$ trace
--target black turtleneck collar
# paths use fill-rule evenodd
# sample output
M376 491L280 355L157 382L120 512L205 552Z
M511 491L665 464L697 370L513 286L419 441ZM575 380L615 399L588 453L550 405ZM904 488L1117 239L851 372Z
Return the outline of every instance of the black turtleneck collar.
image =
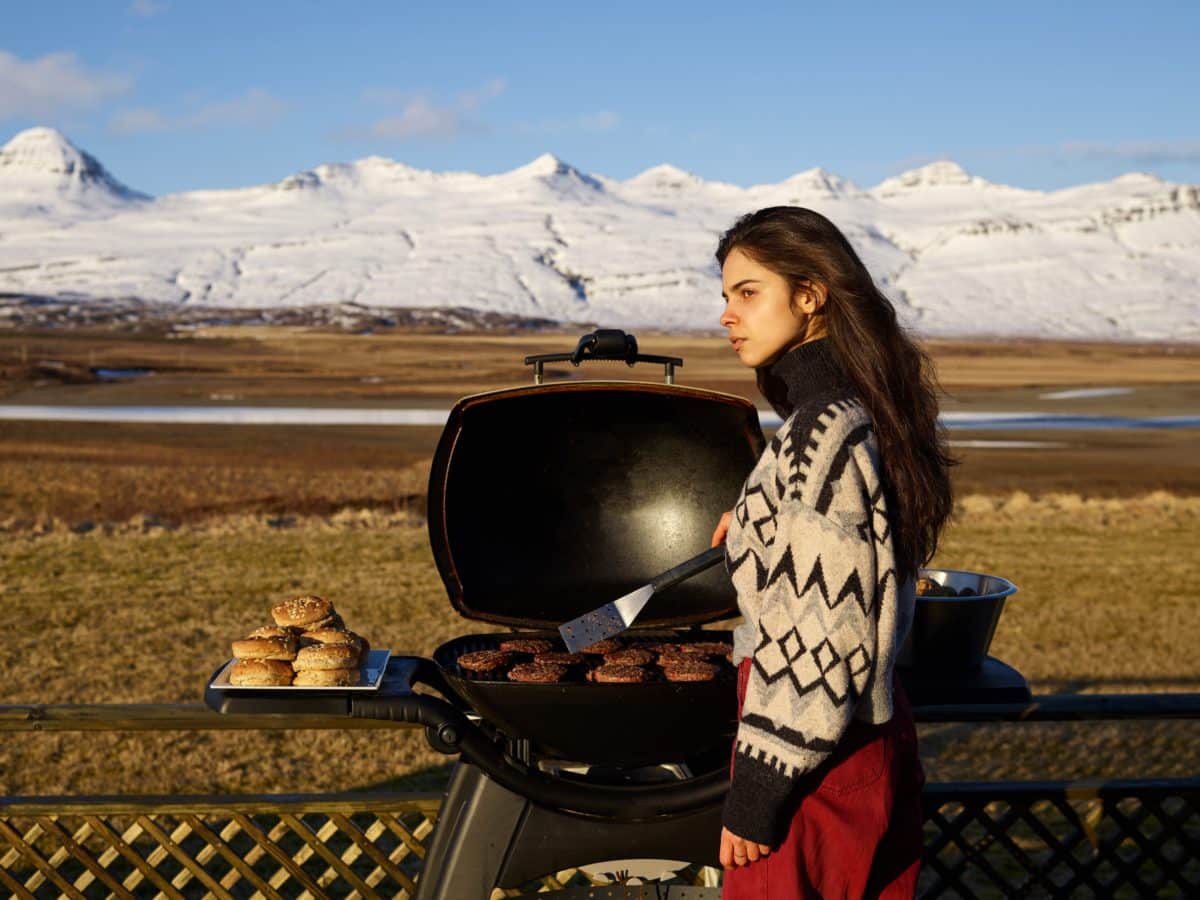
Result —
M855 393L854 385L835 358L829 340L824 338L804 343L782 355L774 361L756 370L759 389L778 414L785 419L798 407L815 402L826 403Z

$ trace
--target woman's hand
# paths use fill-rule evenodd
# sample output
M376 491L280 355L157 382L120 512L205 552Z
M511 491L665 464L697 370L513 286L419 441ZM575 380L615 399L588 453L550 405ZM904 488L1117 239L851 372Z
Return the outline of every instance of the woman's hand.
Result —
M725 541L726 536L732 519L732 511L727 511L721 517L713 534L711 546L716 547Z
M770 852L769 845L755 843L739 837L723 827L722 831L719 858L722 865L725 869L743 866L767 856Z

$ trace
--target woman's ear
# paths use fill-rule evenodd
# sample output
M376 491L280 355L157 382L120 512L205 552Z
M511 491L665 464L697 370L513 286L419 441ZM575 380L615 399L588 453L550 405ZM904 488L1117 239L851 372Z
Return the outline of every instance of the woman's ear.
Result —
M819 282L804 282L793 292L793 303L795 307L805 314L810 316L822 312L827 299L827 289L825 285Z

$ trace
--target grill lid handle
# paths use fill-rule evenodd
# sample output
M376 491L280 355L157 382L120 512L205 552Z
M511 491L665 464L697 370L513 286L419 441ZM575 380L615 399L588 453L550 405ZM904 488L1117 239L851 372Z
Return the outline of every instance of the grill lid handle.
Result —
M534 384L542 384L544 380L544 364L548 362L568 362L577 367L586 361L608 361L625 362L629 368L640 362L663 364L665 384L674 384L674 368L683 366L683 358L639 353L636 336L617 329L599 329L581 336L574 351L567 353L537 354L525 357L524 364L534 366Z

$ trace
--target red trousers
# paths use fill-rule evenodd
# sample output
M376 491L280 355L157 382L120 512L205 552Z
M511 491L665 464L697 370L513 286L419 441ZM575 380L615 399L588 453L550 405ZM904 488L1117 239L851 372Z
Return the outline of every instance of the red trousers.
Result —
M894 718L880 726L854 720L829 759L801 779L789 805L791 820L784 842L763 859L725 871L722 900L792 900L796 898L914 898L922 848L921 789L925 781L917 750L916 730L906 695L897 679L894 683ZM751 662L743 659L738 678L739 716L744 699Z

